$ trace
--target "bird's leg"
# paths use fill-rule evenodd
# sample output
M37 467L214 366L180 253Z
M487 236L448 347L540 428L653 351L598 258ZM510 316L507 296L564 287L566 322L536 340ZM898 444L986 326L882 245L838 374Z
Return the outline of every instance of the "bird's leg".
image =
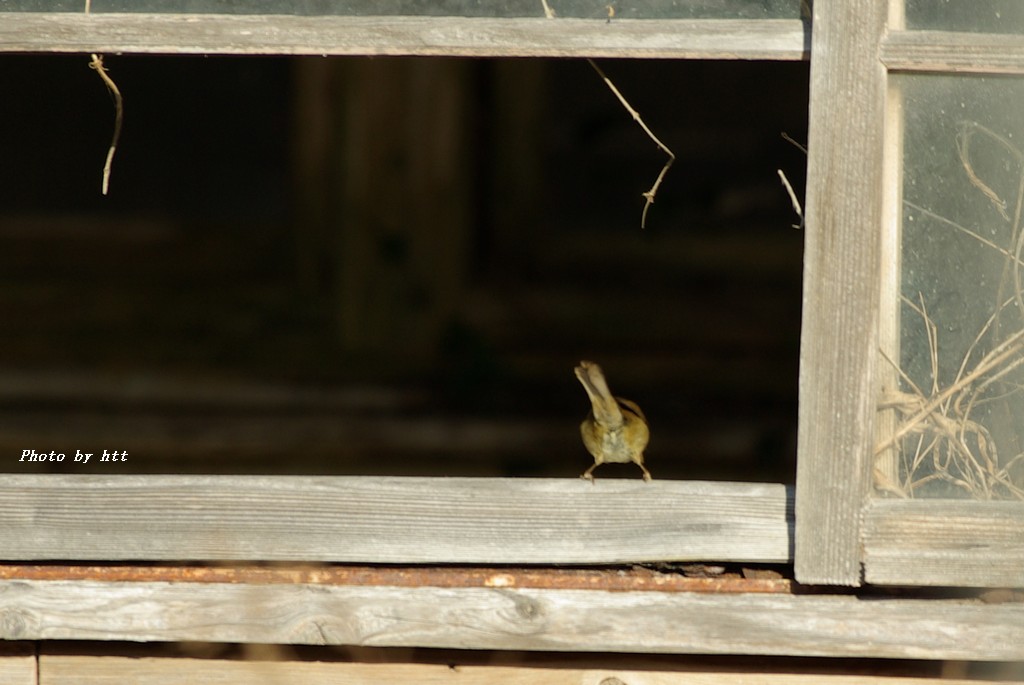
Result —
M599 464L598 462L594 462L580 477L583 479L588 480L593 484L594 480L592 473Z
M650 473L643 463L638 461L634 463L636 463L641 469L643 473L643 480L646 482L651 482L652 478Z

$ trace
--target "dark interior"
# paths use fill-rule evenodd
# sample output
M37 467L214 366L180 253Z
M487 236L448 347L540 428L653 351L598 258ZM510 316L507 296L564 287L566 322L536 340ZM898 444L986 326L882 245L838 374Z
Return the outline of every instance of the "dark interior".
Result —
M601 363L613 390L643 407L652 428L646 462L655 478L794 482L802 235L777 169L803 194L805 154L781 135L806 141L808 74L807 63L603 60L599 64L676 157L641 228L642 195L666 161L585 60L106 56L106 64L124 96L125 125L113 163L109 196L100 194L101 171L113 128L112 101L85 56L1 56L0 151L0 471L27 473L265 473L576 477L591 463L577 431L589 405L572 369L581 358ZM595 476L639 478L634 465L607 465ZM65 453L64 461L21 461L24 451ZM127 462L98 462L103 451L127 451ZM87 465L73 462L77 450L96 455Z

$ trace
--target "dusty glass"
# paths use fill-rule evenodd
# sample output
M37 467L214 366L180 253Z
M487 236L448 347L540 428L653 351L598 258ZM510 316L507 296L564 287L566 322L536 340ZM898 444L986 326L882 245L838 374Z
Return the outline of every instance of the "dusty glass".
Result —
M543 0L91 0L90 12L261 14L323 16L332 15L367 16L545 17L545 4ZM655 19L689 18L769 19L774 18L800 18L802 4L806 9L808 0L547 0L547 4L556 16L612 20L620 18ZM0 0L0 11L21 11L84 12L85 0Z
M1024 3L1019 0L906 0L905 5L906 28L910 29L1002 33L1024 33Z
M899 292L882 295L899 299L884 306L881 342L883 383L875 479L880 491L911 497L964 497L980 499L1024 499L1024 285L1022 216L1024 187L1024 78L908 74L894 76L894 99L902 105L902 210L899 231L891 238Z

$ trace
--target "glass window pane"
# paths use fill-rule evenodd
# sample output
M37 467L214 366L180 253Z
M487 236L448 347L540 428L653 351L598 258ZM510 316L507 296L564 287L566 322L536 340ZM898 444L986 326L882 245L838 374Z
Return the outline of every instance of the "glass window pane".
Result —
M1024 499L1024 284L1022 215L1024 192L1024 78L909 74L894 77L903 105L903 180L899 305L890 309L897 326L882 326L883 372L893 380L882 396L883 415L890 411L889 438L882 434L876 475L884 489L910 496L967 497L982 499ZM887 342L884 330L899 331Z
M544 17L543 0L161 0L91 0L92 13L116 12L190 13L382 16ZM808 0L548 0L548 4L557 16L602 19L611 18L722 18L745 19L795 18L801 17L801 4L807 5ZM85 0L0 0L0 11L40 11L83 12Z
M907 29L1005 33L1024 33L1024 3L1019 0L906 0L905 7L906 25Z

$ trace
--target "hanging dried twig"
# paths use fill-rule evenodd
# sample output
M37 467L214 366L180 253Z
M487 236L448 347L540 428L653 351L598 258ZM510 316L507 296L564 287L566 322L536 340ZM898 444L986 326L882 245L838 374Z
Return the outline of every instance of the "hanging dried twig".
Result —
M645 204L642 212L641 223L641 228L646 227L646 218L650 205L654 202L656 194L667 172L675 160L675 155L651 130L645 123L640 115L630 104L613 83L593 60L588 58L587 61L602 79L627 111L653 142L667 155L667 159L651 188L642 194L645 199Z
M808 151L806 146L799 143L790 136L785 132L781 132L781 136L784 140L788 142L800 150L806 155Z
M103 168L102 191L104 195L108 194L109 185L112 163L121 132L123 120L123 99L116 84L109 75L103 63L103 55L91 54L92 60L89 65L92 69L96 70L111 94L114 101L115 111L114 129Z
M654 202L658 190L667 172L676 159L675 155L651 130L643 120L641 116L630 104L610 79L596 63L593 59L588 58L587 61L612 92L627 111L647 135L667 156L667 160L650 189L642 193L645 202L641 217L641 228L645 228L647 215L650 207ZM552 19L557 15L547 0L541 0L546 19ZM614 17L615 11L613 5L608 5L608 22Z
M800 220L800 224L793 224L792 228L801 229L805 226L805 219L800 202L789 181L784 172L778 168L777 173L783 185L789 196L793 208ZM807 153L807 148L796 141L785 132L780 132L783 139L799 149L806 155Z
M804 217L800 203L791 185L783 171L777 168L777 173L782 183L790 198L793 209L801 221L799 224L790 224L794 229L801 229L804 225Z
M108 73L103 63L103 56L92 52L89 67L97 72L113 98L115 109L115 119L113 133L104 164L101 188L103 196L108 194L112 163L121 132L123 120L123 99L119 89ZM91 0L85 0L85 13L89 15L91 8Z

